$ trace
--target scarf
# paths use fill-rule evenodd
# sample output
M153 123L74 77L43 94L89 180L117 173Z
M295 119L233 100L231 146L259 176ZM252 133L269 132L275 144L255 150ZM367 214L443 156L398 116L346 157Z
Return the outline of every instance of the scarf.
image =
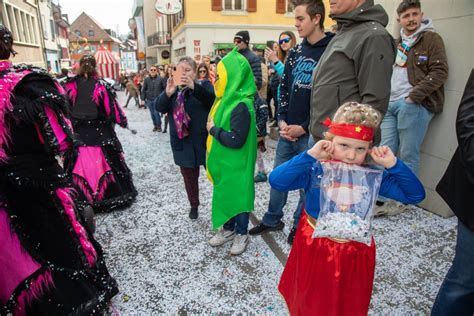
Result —
M422 21L420 26L416 32L408 36L403 33L403 27L400 31L401 41L399 45L397 50L397 54L395 64L401 67L406 67L407 57L408 53L410 49L416 41L421 33L429 31L434 31L433 23L431 19L426 19Z
M190 123L191 119L185 110L185 96L189 89L179 89L177 96L176 102L176 106L173 111L173 118L178 136L180 140L189 135L189 131Z

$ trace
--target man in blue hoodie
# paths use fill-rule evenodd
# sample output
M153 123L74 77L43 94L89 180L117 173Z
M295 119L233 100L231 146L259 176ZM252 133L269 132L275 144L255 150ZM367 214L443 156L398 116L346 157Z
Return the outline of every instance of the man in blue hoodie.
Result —
M303 42L295 46L289 53L285 64L285 68L280 87L280 95L278 115L278 123L280 130L280 138L277 146L274 166L276 167L308 149L310 110L310 104L312 81L312 73L328 44L335 34L329 33L324 33L324 25L325 9L322 1L306 0L293 0L295 17L295 26ZM257 235L267 231L283 230L284 224L281 220L283 216L283 209L287 200L287 192L281 192L271 189L268 209L260 223L249 231L249 235ZM288 237L288 242L292 245L304 201L304 192L300 190L300 199L294 214L293 226Z

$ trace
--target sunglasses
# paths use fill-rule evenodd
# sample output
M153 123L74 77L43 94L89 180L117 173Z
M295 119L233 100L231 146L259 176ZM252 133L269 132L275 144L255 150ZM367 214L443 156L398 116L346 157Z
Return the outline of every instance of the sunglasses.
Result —
M279 40L279 44L282 45L284 43L288 43L292 40L289 38L284 38Z
M235 43L239 44L242 43L242 39L238 38L235 38L234 40L234 44Z
M150 69L150 71L154 72L158 71L155 69Z
M206 73L208 71L204 70L199 70L199 73Z

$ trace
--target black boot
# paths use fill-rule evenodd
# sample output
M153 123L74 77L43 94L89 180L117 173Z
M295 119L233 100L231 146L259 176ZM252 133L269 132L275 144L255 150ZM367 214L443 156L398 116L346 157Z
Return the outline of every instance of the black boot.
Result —
M189 214L189 218L192 219L193 219L193 220L198 218L198 209L197 207L195 208L191 208Z

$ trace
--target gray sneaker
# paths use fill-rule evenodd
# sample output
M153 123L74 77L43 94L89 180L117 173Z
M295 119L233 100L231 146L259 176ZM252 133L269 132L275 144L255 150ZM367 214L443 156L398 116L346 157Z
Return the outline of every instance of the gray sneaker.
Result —
M244 235L236 234L234 238L233 244L230 250L230 254L233 255L239 255L243 253L246 249L247 246L249 242L249 238L248 235Z
M217 232L208 242L210 246L216 247L222 245L227 242L233 240L235 235L234 231L229 231L222 228L222 229Z
M409 205L406 205L402 203L392 200L390 200L386 202L381 206L376 206L374 212L374 216L390 216L397 215L406 211L410 209Z

